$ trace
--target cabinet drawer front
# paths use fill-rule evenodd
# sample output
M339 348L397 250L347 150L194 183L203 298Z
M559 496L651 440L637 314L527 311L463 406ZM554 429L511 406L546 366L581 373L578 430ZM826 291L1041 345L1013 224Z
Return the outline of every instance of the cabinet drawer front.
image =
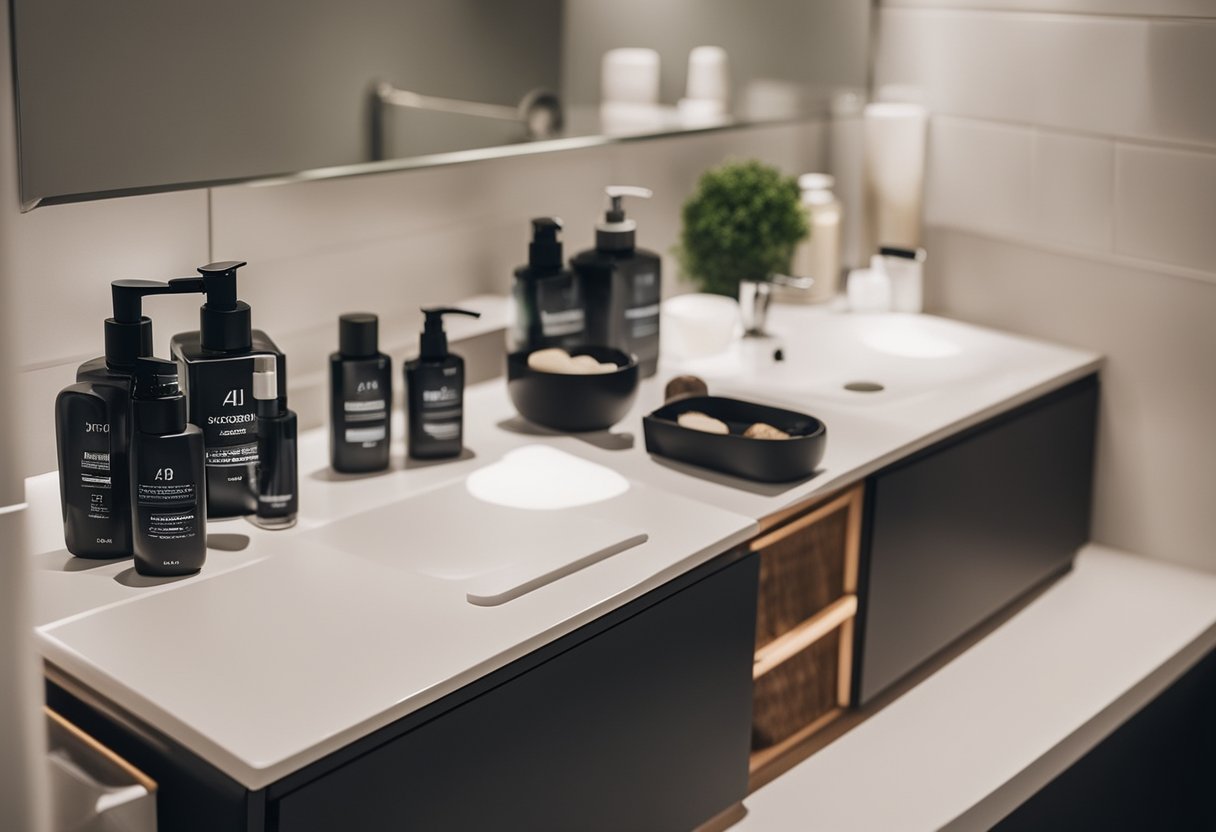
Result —
M747 787L753 629L758 567L751 554L524 673L352 761L344 767L284 796L277 805L279 831L408 829L656 830L693 828L744 797Z

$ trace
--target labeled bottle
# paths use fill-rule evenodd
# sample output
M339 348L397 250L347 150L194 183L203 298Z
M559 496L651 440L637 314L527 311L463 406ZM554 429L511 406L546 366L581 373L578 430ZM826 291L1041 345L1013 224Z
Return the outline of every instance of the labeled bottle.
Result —
M424 331L421 335L419 357L407 363L405 367L408 424L407 449L410 457L421 459L458 457L463 447L463 404L465 369L464 358L449 351L443 324L443 315L454 314L480 317L480 313L454 308L421 309L425 317Z
M197 426L188 423L186 399L180 389L177 363L157 358L141 357L136 363L132 397L134 429L131 442L130 494L136 571L144 575L166 576L192 574L202 568L206 554L206 499L203 433Z
M297 415L285 406L285 397L281 396L277 376L277 359L271 355L259 355L254 359L253 392L257 410L257 433L258 461L256 477L257 507L253 521L256 525L270 529L286 529L296 524L298 507Z
M780 300L804 300L808 302L821 302L830 300L838 294L840 285L842 236L841 221L843 210L832 190L836 181L830 174L810 173L799 177L798 182L801 192L801 203L807 217L810 235L795 248L792 266L795 275L814 278L810 288L805 290L783 289L779 295Z
M241 261L216 262L198 269L206 299L200 310L200 330L177 334L171 339L171 354L181 365L190 421L202 428L206 453L207 505L211 519L254 514L257 506L255 490L255 469L257 461L257 414L252 392L253 362L257 355L270 355L276 359L280 394L285 406L286 360L274 343L263 331L251 329L251 307L237 297L237 269L246 263Z
M339 351L330 355L330 465L336 472L359 473L383 470L388 468L390 457L392 393L391 358L378 350L378 317L370 313L348 313L339 317Z
M128 487L132 377L137 359L152 353L152 321L141 313L144 296L199 291L202 282L192 277L166 283L146 280L119 280L111 283L113 316L104 321L105 354L79 365L75 383L62 390L56 399L55 416L62 511L66 549L74 555L86 558L114 558L132 555L131 517Z
M533 238L529 246L528 264L515 269L512 291L512 311L508 331L508 351L515 352L550 347L570 348L582 345L585 334L585 314L580 286L573 272L563 266L563 245L558 237L563 225L557 217L539 217L532 220Z
M637 356L642 377L652 376L656 372L659 354L661 283L661 260L657 254L636 247L636 222L626 217L621 200L626 196L648 198L653 194L649 189L627 186L610 186L605 190L610 199L610 208L596 228L596 247L577 255L572 261L585 300L586 344L613 347Z

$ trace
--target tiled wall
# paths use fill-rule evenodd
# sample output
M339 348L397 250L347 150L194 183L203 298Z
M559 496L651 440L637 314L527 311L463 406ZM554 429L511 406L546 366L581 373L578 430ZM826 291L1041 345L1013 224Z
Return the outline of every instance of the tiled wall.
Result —
M381 314L382 341L399 355L417 343L418 306L507 291L512 270L526 259L529 217L554 213L565 220L568 255L593 243L593 225L603 209L602 187L612 182L647 185L656 192L651 203L634 202L629 211L640 223L639 244L664 253L668 288L674 288L677 268L669 253L679 231L679 208L703 170L729 156L764 158L793 174L822 168L825 157L821 123L721 132L384 175L266 187L238 186L41 208L13 218L11 263L16 279L12 294L17 310L18 419L22 428L19 467L25 476L55 468L53 401L59 389L73 381L76 364L101 352L103 319L110 315L109 281L117 277L158 279L187 274L211 259L245 259L240 295L254 307L254 326L267 330L289 356L292 403L305 427L323 424L324 359L336 346L337 314L367 308ZM145 310L155 320L156 354L167 355L170 334L197 327L197 300L171 297L147 299Z
M877 94L920 100L932 110L927 192L928 298L932 311L1100 350L1109 357L1101 418L1095 537L1113 546L1216 570L1216 446L1211 427L1216 405L1216 99L1216 4L1211 0L883 0L879 15L875 79Z

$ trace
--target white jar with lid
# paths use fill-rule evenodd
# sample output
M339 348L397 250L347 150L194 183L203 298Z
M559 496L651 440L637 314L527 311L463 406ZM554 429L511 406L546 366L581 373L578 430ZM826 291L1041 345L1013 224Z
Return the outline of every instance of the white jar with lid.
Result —
M822 173L810 173L800 176L798 181L802 194L802 204L807 216L811 235L796 248L791 271L797 276L814 278L813 286L801 293L807 302L824 302L832 299L839 291L841 264L841 229L842 207L832 190L835 184L834 176ZM781 293L788 296L788 291Z

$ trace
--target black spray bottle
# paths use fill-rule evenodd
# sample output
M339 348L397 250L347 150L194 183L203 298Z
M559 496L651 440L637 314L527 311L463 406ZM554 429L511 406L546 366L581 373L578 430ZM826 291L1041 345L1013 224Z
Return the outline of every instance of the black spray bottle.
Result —
M130 496L132 511L135 566L139 574L164 576L190 574L202 568L206 552L206 501L203 436L199 428L187 422L186 400L179 387L177 364L167 360L145 357L137 359L132 395L133 423L130 464Z
M202 428L206 450L208 517L216 518L254 514L257 506L254 481L257 458L257 414L252 392L253 362L256 355L272 355L277 360L280 395L285 405L286 367L285 358L264 331L251 329L251 308L237 297L237 269L246 263L232 260L199 267L206 300L200 311L200 330L175 335L170 342L173 356L181 365L190 421Z
M132 379L137 358L152 354L152 321L142 314L142 298L151 295L201 291L201 279L187 278L166 283L142 280L121 280L111 283L113 316L104 321L105 354L79 365L75 383L64 389L56 399L55 414L62 509L66 548L74 555L87 558L112 558L132 555L131 515L128 495L131 397Z
M425 316L424 330L421 336L419 357L407 363L405 369L408 411L408 455L420 459L458 457L463 447L463 403L465 368L463 357L449 352L442 317L445 313L480 317L480 313L454 308L421 309Z
M549 347L571 348L583 345L585 333L585 315L579 283L572 272L563 266L563 248L559 236L562 226L561 220L555 217L541 217L532 219L533 234L527 265L518 267L514 273L511 320L508 329L508 351L513 352Z
M285 407L285 399L277 379L277 362L275 356L259 355L254 360L253 384L252 388L257 410L257 435L258 461L256 481L257 508L253 521L256 525L270 529L286 529L296 524L298 505L297 415Z
M656 373L659 353L659 316L661 296L661 262L658 254L635 247L636 222L626 217L621 200L626 196L648 198L653 194L649 189L627 186L609 186L606 190L611 203L603 221L596 225L596 248L578 254L571 263L579 277L586 306L586 344L614 347L637 356L643 378Z
M391 432L392 384L391 358L378 351L378 317L369 313L347 313L339 318L339 351L330 355L331 406L329 443L331 467L338 472L357 473L385 470L389 465Z

